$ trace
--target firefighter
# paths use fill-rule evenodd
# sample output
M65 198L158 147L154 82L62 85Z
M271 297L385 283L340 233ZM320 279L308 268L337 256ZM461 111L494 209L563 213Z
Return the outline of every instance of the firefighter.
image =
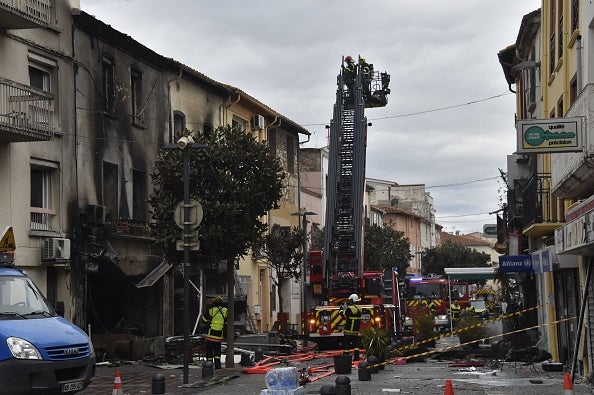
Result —
M351 56L346 56L344 61L346 64L344 67L344 82L348 89L350 94L353 94L354 89L354 85L356 73L356 64Z
M451 303L450 308L450 313L453 320L455 320L459 319L461 312L461 307L457 300L453 300Z
M428 308L431 314L435 314L437 307L431 298L427 297L426 298L422 303L424 306Z
M476 311L475 307L471 304L469 304L464 311L467 315L472 316L474 316Z
M223 304L223 300L219 295L213 299L211 306L202 317L203 322L208 328L205 335L206 345L206 359L213 362L215 369L221 369L221 344L225 335L227 323L228 310Z
M358 294L351 294L348 298L346 304L341 307L340 313L346 320L343 331L344 339L344 353L349 354L351 349L353 352L353 361L359 361L359 351L360 335L359 331L361 322L362 311L360 306L356 303L360 301Z

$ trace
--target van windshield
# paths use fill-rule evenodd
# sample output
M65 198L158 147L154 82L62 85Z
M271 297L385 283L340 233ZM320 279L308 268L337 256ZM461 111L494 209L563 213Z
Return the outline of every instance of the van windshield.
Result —
M1 318L5 318L10 315L17 316L28 316L27 318L34 316L46 316L55 314L49 306L43 296L31 280L26 277L0 276L0 312Z

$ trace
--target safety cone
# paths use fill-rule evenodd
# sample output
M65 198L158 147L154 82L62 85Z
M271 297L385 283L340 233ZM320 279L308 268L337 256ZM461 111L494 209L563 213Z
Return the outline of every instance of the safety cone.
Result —
M450 379L447 379L445 383L445 386L444 395L454 395L453 387L452 382Z
M574 395L573 382L572 384L571 376L569 373L565 373L564 376L564 385L563 387L564 391L564 395Z
M119 371L116 371L115 376L113 387L112 395L123 395L123 390L122 383Z

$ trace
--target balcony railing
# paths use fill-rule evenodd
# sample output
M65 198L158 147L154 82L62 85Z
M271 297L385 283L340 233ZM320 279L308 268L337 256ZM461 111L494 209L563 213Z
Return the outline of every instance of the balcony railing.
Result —
M544 219L548 220L548 213L542 210L549 210L551 198L550 189L550 174L539 174L532 177L522 192L523 202L523 224L524 228L536 223L542 223Z
M108 231L111 236L134 236L146 238L150 238L154 237L153 233L147 222L138 221L129 219L119 219L110 222L108 226Z
M0 0L0 26L6 29L13 29L34 28L46 26L50 25L51 19L51 0Z
M50 140L56 131L54 124L54 96L49 93L12 81L6 79L0 78L0 142L29 142Z
M53 209L31 207L30 211L31 215L30 222L30 229L34 231L55 231L53 224L56 213Z

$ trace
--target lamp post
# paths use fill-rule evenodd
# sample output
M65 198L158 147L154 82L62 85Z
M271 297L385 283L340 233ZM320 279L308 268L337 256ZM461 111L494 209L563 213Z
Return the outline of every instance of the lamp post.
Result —
M182 269L183 279L184 311L183 344L184 353L183 364L183 384L189 384L189 372L190 350L189 344L190 310L189 282L190 260L190 250L199 250L199 243L193 240L192 230L198 226L202 218L202 210L199 204L190 200L190 187L189 183L190 175L190 148L203 148L207 145L195 143L191 136L183 136L177 142L177 144L169 144L164 147L167 149L181 149L183 154L183 199L182 210L183 218L180 222L179 219L175 214L177 224L183 231L181 242L177 242L176 250L183 249L184 257Z
M305 286L304 280L306 272L307 266L307 249L308 244L307 229L307 222L308 224L307 215L317 215L317 213L309 211L304 211L303 213L299 212L294 213L291 215L297 215L302 217L302 221L301 226L303 230L304 234L303 245L303 257L300 280L300 290L301 298L300 303L301 319L303 327L303 335L307 335L308 333L306 318Z

